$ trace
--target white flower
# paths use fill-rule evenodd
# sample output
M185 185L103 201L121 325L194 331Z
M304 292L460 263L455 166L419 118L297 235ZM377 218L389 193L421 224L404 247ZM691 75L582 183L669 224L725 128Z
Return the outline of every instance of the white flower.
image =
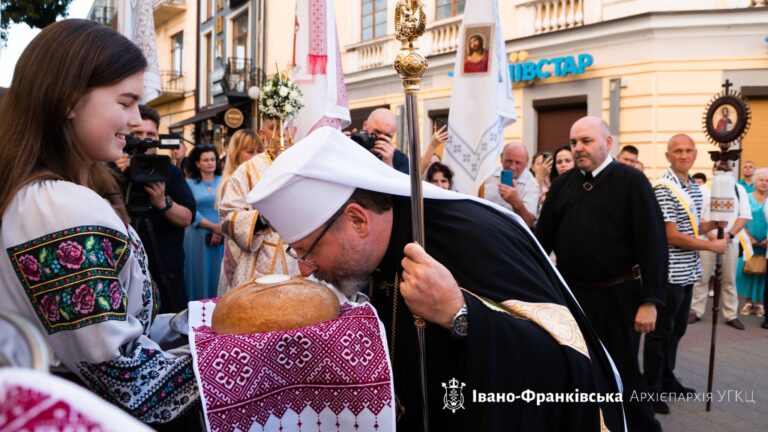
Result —
M273 90L272 89L271 85L266 85L263 90L263 93L269 93Z
M282 98L283 97L287 96L289 92L288 88L281 86L279 90L279 94Z
M298 92L294 90L290 92L290 98L295 100L299 98Z
M267 106L273 106L274 102L274 100L272 99L267 99L266 102Z
M284 109L286 113L291 113L293 111L293 107L290 105L286 105Z

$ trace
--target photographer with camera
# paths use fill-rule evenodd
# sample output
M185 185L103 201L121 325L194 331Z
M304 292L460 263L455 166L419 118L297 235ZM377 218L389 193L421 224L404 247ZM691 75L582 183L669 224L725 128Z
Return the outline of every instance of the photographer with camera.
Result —
M397 170L405 174L409 174L409 166L408 157L402 152L396 149L392 143L393 138L397 131L397 127L396 116L389 109L383 108L379 108L374 110L364 122L361 131L353 129L351 133L345 133L353 140L374 154L383 162Z
M183 245L185 228L191 224L196 210L196 202L181 170L172 164L168 165L168 178L166 182L152 182L140 185L148 196L150 207L145 215L137 215L129 209L133 223L145 247L149 260L150 273L159 286L161 299L160 306L160 313L179 312L185 308L188 302L184 277L184 254ZM136 138L143 141L149 140L155 142L159 139L158 131L160 118L158 112L152 108L144 105L139 105L139 111L142 120L140 126L132 129L131 133ZM122 173L126 173L130 167L131 157L125 153L115 163ZM157 153L157 145L146 150L146 154L152 155ZM139 225L138 220L147 221Z

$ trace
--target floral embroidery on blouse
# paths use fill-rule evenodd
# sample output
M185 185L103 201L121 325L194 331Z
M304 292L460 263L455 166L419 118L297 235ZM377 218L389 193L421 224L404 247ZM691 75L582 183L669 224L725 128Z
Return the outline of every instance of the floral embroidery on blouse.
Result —
M52 233L11 248L7 250L11 262L39 319L49 335L64 330L70 330L109 320L125 320L127 305L125 293L118 281L118 274L130 255L127 237L118 231L100 226L80 226Z
M81 373L95 391L110 401L124 407L134 416L145 422L155 423L167 421L195 405L198 400L197 386L190 356L179 357L169 356L158 350L139 346L121 358L97 364L82 362L78 364Z

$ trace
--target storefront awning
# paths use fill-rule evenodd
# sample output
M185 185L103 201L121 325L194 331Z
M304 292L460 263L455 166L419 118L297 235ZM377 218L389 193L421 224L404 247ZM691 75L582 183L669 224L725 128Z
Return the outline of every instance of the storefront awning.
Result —
M176 123L169 126L169 130L187 125L197 123L214 117L230 108L243 106L246 103L232 104L225 103L223 104L215 105L200 111L194 116Z

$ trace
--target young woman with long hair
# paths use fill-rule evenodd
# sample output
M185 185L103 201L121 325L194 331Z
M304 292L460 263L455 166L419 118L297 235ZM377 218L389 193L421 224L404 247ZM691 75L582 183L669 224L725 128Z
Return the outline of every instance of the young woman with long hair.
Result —
M153 288L142 243L129 223L116 178L104 163L120 158L127 134L142 121L137 106L143 90L143 73L147 62L136 45L106 26L87 20L65 20L49 25L32 41L19 58L10 88L0 106L0 235L0 291L5 307L28 318L44 335L52 354L52 363L61 373L72 374L100 395L147 423L166 423L198 403L198 393L188 349L164 350L158 341L171 336L167 323L169 316L155 318Z

